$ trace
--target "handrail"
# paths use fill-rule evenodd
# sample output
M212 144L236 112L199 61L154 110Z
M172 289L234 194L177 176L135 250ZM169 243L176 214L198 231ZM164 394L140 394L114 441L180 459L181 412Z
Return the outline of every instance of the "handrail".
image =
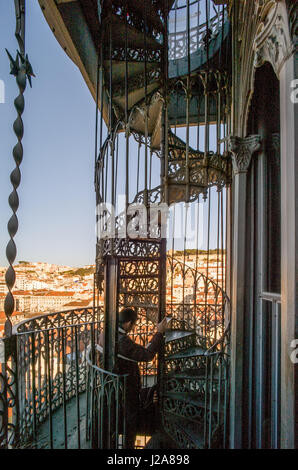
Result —
M92 363L90 359L90 350L87 355L88 374L88 378L86 390L87 394L86 427L86 438L91 441L93 448L121 448L126 439L126 411L126 381L128 374L119 375L101 368ZM119 438L122 434L122 445L120 445ZM115 411L111 413L111 408Z
M19 323L13 326L13 333L17 335L24 332L30 333L29 332L38 330L38 328L34 328L31 330L25 330L21 331L19 330L27 324L34 323L40 321L49 319L50 321L54 316L58 316L63 315L63 321L68 319L64 317L68 314L70 318L73 314L78 321L80 318L79 313L83 315L86 314L99 313L102 307L98 306L96 307L86 307L78 308L67 310L56 312L47 313L33 317L29 319L26 319ZM64 324L61 326L71 326L76 324L80 324L80 322L76 322L78 323L73 323L68 325Z
M47 332L58 330L62 330L62 329L75 327L80 326L80 327L90 325L95 325L98 323L95 321L91 322L84 322L77 324L68 325L64 325L56 326L48 328L45 328L41 330L28 330L17 333L18 336L22 336L30 334L30 333Z
M196 52L201 44L203 47L204 43L203 37L206 33L207 23L203 23L203 24L190 28L189 32L186 30L177 32L169 33L168 37L169 43L169 61L183 59L187 55L186 48L186 42L189 34L190 36L190 53ZM222 26L223 19L226 20L227 16L226 12L221 12L217 15L216 15L208 21L208 27L212 34L212 38L218 35ZM179 43L180 43L180 52L177 53L177 51ZM181 41L185 42L185 45L184 42L181 46Z
M175 263L181 265L185 267L184 270L191 270L194 275L195 283L199 281L198 280L203 278L206 283L210 282L213 286L215 289L219 289L224 297L226 301L230 302L230 300L227 294L219 284L215 282L216 281L211 278L207 277L206 275L201 272L196 272L196 270L192 267L185 263L186 264L184 264L176 258L171 258L171 256L167 257L171 260L169 261L173 260L173 264Z
M105 370L88 361L88 365L96 370L101 373L107 375L111 376L115 378L121 378L128 377L128 374L116 374L112 372Z
M208 348L204 354L205 355L210 355L210 351L211 351L217 346L220 344L222 344L227 335L230 330L230 320L228 324L228 325L225 330L221 338L220 338L209 348Z

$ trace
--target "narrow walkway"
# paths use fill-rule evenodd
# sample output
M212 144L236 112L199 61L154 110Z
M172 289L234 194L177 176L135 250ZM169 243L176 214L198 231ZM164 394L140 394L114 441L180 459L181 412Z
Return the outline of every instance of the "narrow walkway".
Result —
M66 409L67 437L67 446L65 446L64 429L64 416L63 405L52 414L53 440L53 444L52 448L57 449L66 449L64 448L73 449L90 449L90 442L86 442L86 393L82 393L79 400L80 414L80 446L78 440L77 417L77 401L75 397L70 400L67 404ZM50 420L49 417L40 426L37 437L37 448L44 448L48 449L51 448L50 439Z

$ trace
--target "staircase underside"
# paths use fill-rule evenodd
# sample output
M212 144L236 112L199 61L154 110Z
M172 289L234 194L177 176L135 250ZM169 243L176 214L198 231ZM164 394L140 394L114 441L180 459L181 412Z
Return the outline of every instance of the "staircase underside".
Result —
M96 0L78 0L70 2L66 0L39 0L44 15L58 41L69 56L79 68L94 98L96 97L97 57L97 50L104 46L104 57L109 53L106 46L110 35L107 26L104 35L104 43L102 39L101 26L99 20ZM129 87L128 104L129 112L139 104L143 105L144 95L144 56L141 51L144 44L144 35L134 25L128 25L128 47L132 61L128 59L128 79ZM112 30L113 51L112 73L114 113L116 119L121 119L124 114L125 102L124 83L125 65L124 61L125 29L122 17L113 13ZM161 46L158 38L147 36L147 53L148 95L153 95L153 103L150 104L148 128L149 135L154 137L152 143L153 148L160 148L160 134L154 130L161 127L155 125L159 119L161 104L158 97L154 96L161 86L159 65L161 50ZM190 70L192 74L204 67L208 60L208 68L217 67L220 62L225 64L227 55L225 49L230 28L229 22L225 21L223 31L218 33L210 42L208 59L206 48L202 47L190 55ZM178 97L178 107L174 98L169 110L169 123L180 125L185 124L185 97ZM106 56L104 64L103 103L98 105L103 112L103 118L108 124L110 62ZM175 81L177 77L186 76L188 71L187 57L169 61L169 79ZM164 27L150 0L146 0L148 21L152 26L155 34ZM131 125L131 130L144 134L144 113L135 109ZM197 110L197 106L190 104L190 124L203 123L203 114ZM141 5L137 2L132 2L131 7L135 12L143 13L144 0ZM210 120L215 122L216 117L210 106ZM173 2L169 1L170 9ZM165 4L161 0L160 5Z

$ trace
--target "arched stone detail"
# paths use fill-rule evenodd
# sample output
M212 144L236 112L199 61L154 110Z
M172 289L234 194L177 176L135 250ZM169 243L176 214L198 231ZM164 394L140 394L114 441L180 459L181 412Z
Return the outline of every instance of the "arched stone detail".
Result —
M269 62L272 66L278 78L281 70L287 59L293 54L295 49L290 32L288 13L285 0L256 0L252 5L245 1L241 11L242 23L241 31L239 31L240 53L242 63L240 74L240 82L238 86L240 90L238 97L239 101L236 105L238 135L247 136L247 125L251 101L254 90L254 81L256 68L262 66L265 62ZM250 18L249 22L246 18Z
M278 78L279 78L280 71L286 60L294 53L294 46L291 39L289 28L288 16L286 6L283 2L279 2L271 8L264 19L259 26L254 43L255 51L254 67L256 68L263 65L265 62L269 62L272 66Z

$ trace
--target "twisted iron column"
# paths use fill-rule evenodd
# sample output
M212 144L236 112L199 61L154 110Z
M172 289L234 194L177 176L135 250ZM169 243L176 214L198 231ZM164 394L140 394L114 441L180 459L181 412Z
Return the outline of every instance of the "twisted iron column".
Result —
M7 225L10 240L7 245L6 252L7 259L10 265L6 272L5 277L6 284L9 291L5 299L4 309L6 317L5 330L5 336L8 337L12 335L12 326L11 317L13 313L15 304L12 292L16 276L13 266L16 256L17 251L14 239L18 229L18 219L16 214L19 204L19 199L17 191L21 180L20 165L23 158L23 150L22 141L24 130L22 116L25 104L24 97L24 93L28 79L31 87L31 78L34 74L27 55L25 57L25 0L15 0L16 20L16 30L15 35L17 39L20 51L17 51L16 59L13 59L10 53L6 50L10 61L11 71L10 73L16 77L16 81L19 89L19 94L14 103L17 113L17 117L13 125L13 128L18 141L13 150L13 156L16 166L11 173L10 178L13 188L8 200L13 213Z

